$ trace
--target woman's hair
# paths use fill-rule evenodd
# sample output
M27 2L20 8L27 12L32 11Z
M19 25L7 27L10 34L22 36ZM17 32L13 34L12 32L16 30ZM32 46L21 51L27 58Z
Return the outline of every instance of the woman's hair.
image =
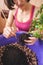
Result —
M8 8L12 10L13 9L15 9L13 7L15 3L14 4L13 0L4 0L4 1Z
M15 9L13 7L15 3L14 2L13 0L4 0L4 1L8 8L12 10L13 9ZM31 0L26 0L28 2Z
M28 3L30 0L27 0Z
M0 65L2 64L3 65L37 65L37 61L35 53L32 52L31 49L27 48L26 46L22 46L19 44L15 44L13 45L9 45L5 47L4 46L4 50L2 47L3 52L2 50L0 57L1 63L0 61L1 64Z

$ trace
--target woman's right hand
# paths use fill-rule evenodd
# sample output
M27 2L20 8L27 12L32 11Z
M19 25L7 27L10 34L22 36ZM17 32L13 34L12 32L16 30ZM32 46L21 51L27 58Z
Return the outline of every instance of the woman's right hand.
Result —
M8 38L12 36L15 36L16 31L15 31L13 27L5 27L3 31L3 33L4 37Z
M30 45L32 45L36 42L37 38L35 37L28 37L28 40L24 40L25 42L26 43Z

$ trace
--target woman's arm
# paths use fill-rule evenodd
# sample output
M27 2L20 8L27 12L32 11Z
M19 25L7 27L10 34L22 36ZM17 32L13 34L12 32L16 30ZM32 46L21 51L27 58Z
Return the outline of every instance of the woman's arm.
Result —
M5 27L3 31L3 35L7 38L11 36L15 36L15 31L13 30L16 30L12 27L13 21L13 12L15 11L10 11L9 14L8 19L7 19Z
M11 26L13 22L13 11L10 10L9 12L8 19L7 19L5 27L7 26Z

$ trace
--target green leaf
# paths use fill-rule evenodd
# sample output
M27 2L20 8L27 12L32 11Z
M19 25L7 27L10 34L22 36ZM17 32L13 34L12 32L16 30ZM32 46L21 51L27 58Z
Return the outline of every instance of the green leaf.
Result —
M41 36L38 31L35 31L33 34L33 36L37 38L41 38Z

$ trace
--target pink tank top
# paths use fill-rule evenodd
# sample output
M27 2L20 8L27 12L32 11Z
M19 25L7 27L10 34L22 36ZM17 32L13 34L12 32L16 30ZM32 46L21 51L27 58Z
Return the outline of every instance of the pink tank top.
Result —
M32 13L30 15L30 19L26 22L20 22L18 21L16 15L17 17L18 8L14 16L14 22L19 31L29 31L31 25L34 12L35 6L32 6L32 9L30 13Z

